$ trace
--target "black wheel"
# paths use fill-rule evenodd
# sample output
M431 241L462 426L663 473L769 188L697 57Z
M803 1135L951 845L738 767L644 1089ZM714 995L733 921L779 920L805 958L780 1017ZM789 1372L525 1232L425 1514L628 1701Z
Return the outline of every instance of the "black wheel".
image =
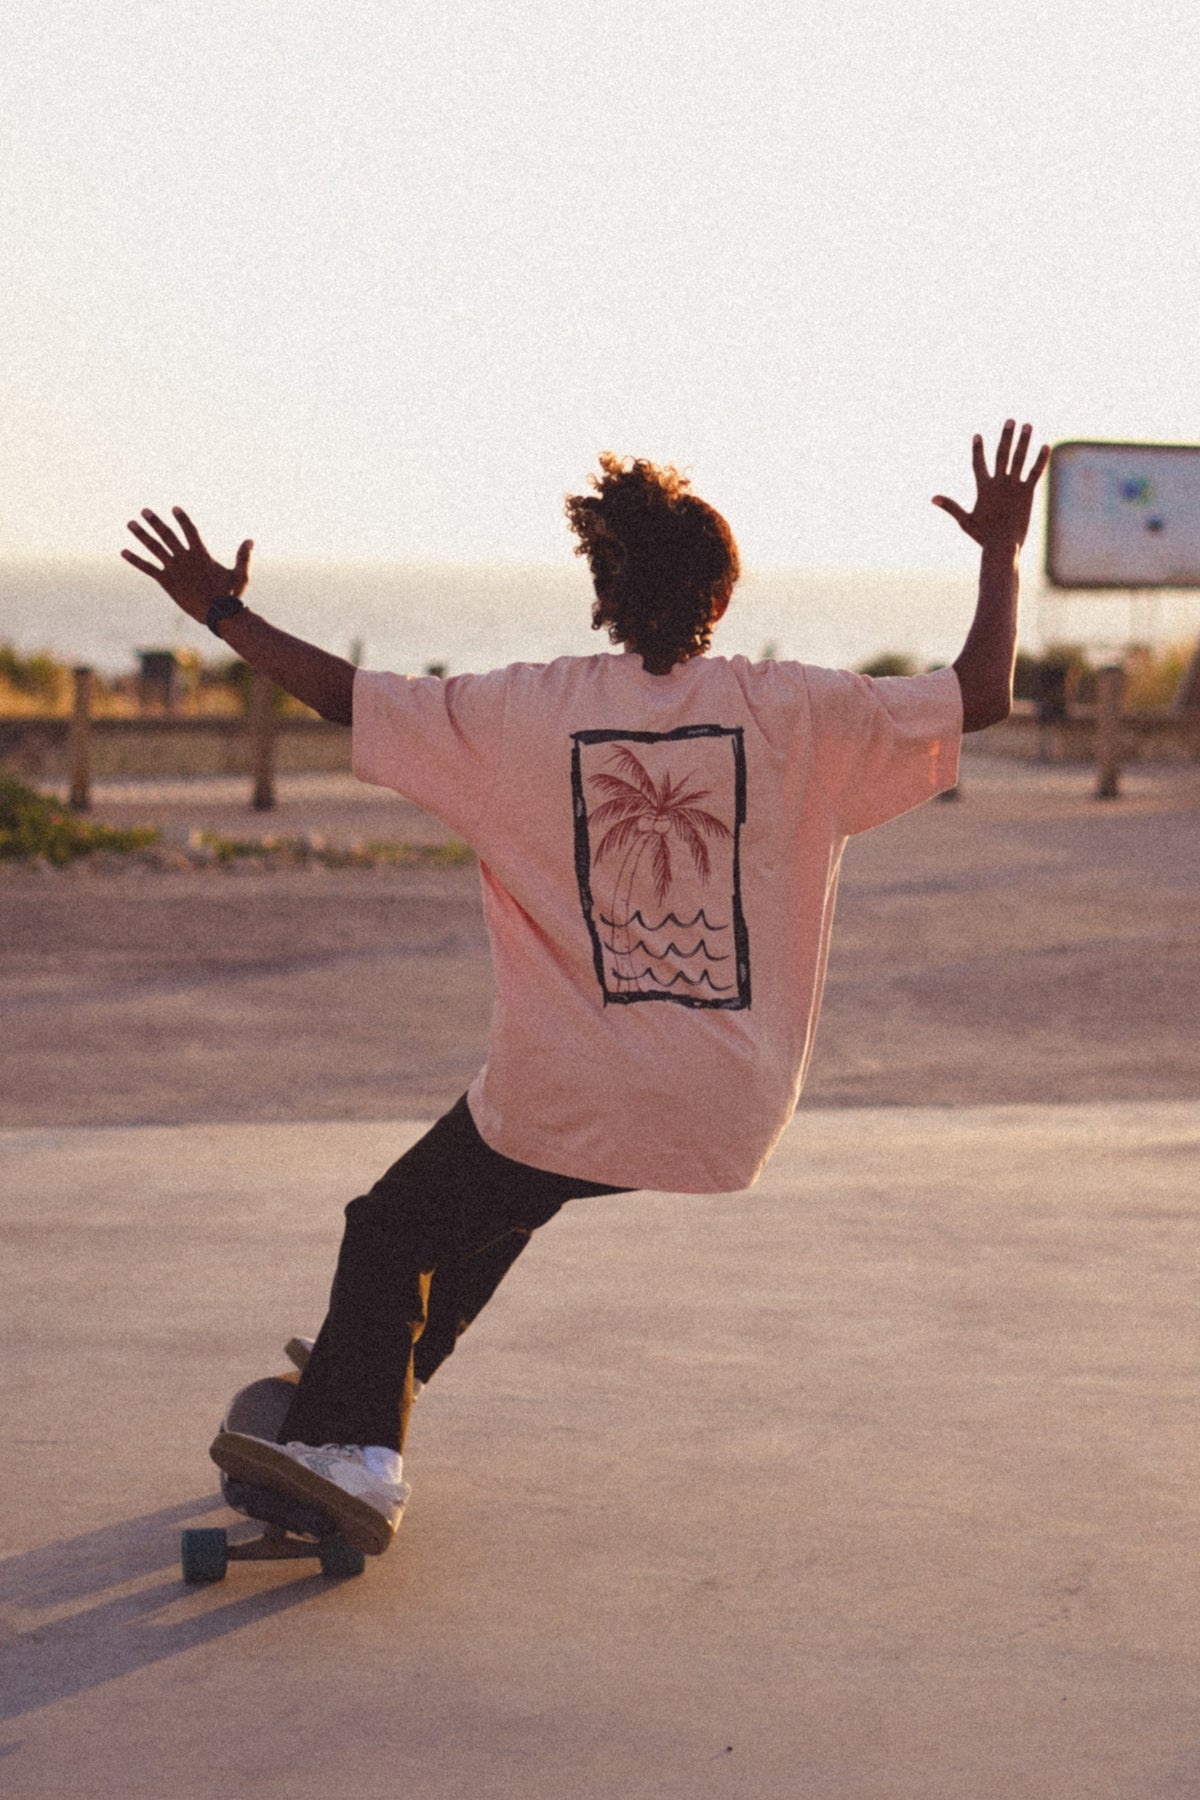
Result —
M181 1546L182 1573L184 1581L191 1584L207 1583L221 1580L226 1576L228 1559L227 1532L222 1528L187 1529L182 1533Z
M364 1553L355 1549L341 1538L335 1537L322 1540L319 1547L320 1564L323 1575L341 1577L358 1576L364 1572L366 1560Z

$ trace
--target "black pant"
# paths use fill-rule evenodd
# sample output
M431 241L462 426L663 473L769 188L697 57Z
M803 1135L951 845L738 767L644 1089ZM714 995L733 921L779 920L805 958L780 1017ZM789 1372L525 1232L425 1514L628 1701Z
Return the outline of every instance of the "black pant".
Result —
M629 1191L534 1169L490 1150L476 1129L464 1097L363 1196L350 1202L327 1316L280 1433L280 1442L380 1445L402 1450L411 1408L413 1380L427 1381L492 1294L538 1227L546 1223L568 1199Z

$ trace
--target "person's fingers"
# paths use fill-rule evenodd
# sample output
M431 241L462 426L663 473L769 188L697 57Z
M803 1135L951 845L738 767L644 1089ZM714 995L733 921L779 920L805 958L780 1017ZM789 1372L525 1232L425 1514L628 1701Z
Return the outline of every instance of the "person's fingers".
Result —
M951 515L959 525L966 529L969 516L959 504L946 496L937 495L932 498L933 504Z
M982 434L975 434L972 447L972 466L977 485L982 486L986 481L988 476Z
M254 547L252 540L245 540L238 549L235 561L235 582L238 586L239 593L248 584L250 559Z
M1008 474L1008 462L1015 425L1015 421L1010 418L1005 422L999 438L996 456L995 473L998 478Z
M133 566L149 575L156 580L161 580L163 571L159 568L155 567L142 559L129 550L125 549L120 552L121 557Z
M1047 465L1050 455L1050 448L1049 444L1042 444L1034 464L1026 480L1026 485L1031 489L1036 486Z
M1009 472L1014 479L1020 476L1028 450L1030 442L1032 427L1027 423L1022 426Z
M177 506L172 508L172 514L182 530L184 538L189 548L207 553L199 533L190 518L182 508Z
M142 517L150 524L173 553L181 553L184 547L170 527L164 523L159 516L150 509L142 509Z
M152 554L156 556L165 564L169 559L169 553L138 521L132 520L127 522L127 527L130 531Z

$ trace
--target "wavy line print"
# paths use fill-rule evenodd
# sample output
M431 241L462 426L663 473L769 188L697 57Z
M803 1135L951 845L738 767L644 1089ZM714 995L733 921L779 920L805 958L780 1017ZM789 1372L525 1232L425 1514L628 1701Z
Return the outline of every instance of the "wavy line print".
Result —
M630 957L639 949L655 960L665 960L669 956L674 955L685 961L699 953L711 962L730 960L732 952L720 957L710 952L703 938L690 951L684 951L672 942L663 952L655 952L644 940L640 939L626 949L620 949L614 944L604 941L604 946L612 955Z
M683 930L689 930L702 920L705 928L711 931L724 931L730 928L728 924L723 925L714 923L708 919L702 908L691 920L685 921L678 918L673 912L669 912L658 924L652 924L646 920L638 908L624 921L615 921L600 913L602 923L613 929L626 930L636 922L646 931L654 934L670 922Z
M716 993L733 992L733 984L720 985L713 983L706 970L702 970L699 977L693 980L680 970L668 981L660 980L651 969L647 968L637 976L623 975L614 969L609 972L615 983L639 983L648 977L660 988L669 989L681 980L691 987L707 985Z

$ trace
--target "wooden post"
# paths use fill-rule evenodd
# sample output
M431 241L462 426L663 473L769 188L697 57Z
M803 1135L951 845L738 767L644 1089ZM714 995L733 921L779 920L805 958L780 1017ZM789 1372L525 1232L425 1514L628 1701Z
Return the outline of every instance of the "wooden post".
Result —
M1180 714L1200 713L1200 643L1198 643L1182 676L1172 700L1172 709Z
M252 767L253 775L252 808L257 811L272 810L276 805L275 784L275 738L276 716L274 706L274 685L267 677L256 671L253 677L251 697Z
M78 666L73 670L74 682L74 697L69 739L70 788L69 807L76 811L87 811L90 807L90 778L91 774L90 739L90 719L93 673L90 667Z
M1123 669L1118 665L1110 665L1100 669L1098 679L1096 747L1097 773L1096 797L1102 799L1119 797L1120 782Z

